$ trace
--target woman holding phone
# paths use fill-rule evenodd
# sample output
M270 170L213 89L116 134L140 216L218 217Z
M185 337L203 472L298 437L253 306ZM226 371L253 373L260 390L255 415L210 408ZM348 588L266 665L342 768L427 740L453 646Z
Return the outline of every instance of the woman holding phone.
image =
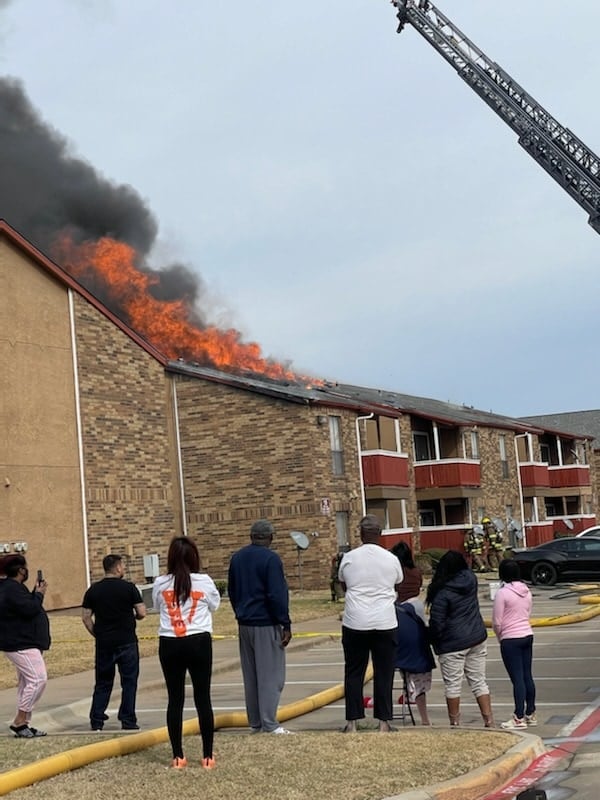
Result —
M17 696L17 710L13 723L9 726L16 738L31 738L45 736L45 732L30 726L32 713L47 684L47 674L43 654L50 646L50 637L48 617L43 607L43 601L47 586L40 570L35 588L31 591L25 586L29 573L26 560L22 555L15 554L4 559L3 570L6 578L0 581L0 648L15 667L18 679Z

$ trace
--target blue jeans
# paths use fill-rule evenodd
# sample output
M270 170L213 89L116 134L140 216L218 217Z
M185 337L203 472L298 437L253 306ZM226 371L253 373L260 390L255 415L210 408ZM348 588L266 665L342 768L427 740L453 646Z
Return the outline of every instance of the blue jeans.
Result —
M118 668L121 683L122 693L121 703L118 712L118 718L124 727L137 725L137 719L135 710L137 687L139 672L139 650L137 641L112 648L101 645L96 641L95 684L90 712L90 720L92 727L102 728L104 723L104 714L109 703L113 687L116 669Z
M525 714L530 715L535 712L536 689L532 674L533 635L521 638L505 639L501 641L500 646L502 659L513 686L513 693L515 706L514 715L521 720Z

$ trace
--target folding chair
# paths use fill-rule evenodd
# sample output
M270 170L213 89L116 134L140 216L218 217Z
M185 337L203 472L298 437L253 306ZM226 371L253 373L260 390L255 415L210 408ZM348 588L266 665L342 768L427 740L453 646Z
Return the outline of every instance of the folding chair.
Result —
M402 693L401 697L402 701L399 705L400 707L398 715L393 716L393 719L402 721L403 726L407 724L407 718L409 718L413 726L416 725L409 696L408 681L408 674L405 670L397 669L402 678Z

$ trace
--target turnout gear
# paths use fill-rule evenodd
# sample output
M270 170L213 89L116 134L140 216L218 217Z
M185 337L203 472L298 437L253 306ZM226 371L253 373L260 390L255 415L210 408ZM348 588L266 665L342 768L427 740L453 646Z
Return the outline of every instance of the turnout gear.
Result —
M502 558L504 548L504 544L501 530L496 525L489 517L483 517L482 522L484 533L484 540L488 564L494 569L497 569Z
M484 558L484 548L485 542L483 529L480 524L465 530L465 539L464 544L465 550L470 559L472 568L482 572L486 571L486 566Z

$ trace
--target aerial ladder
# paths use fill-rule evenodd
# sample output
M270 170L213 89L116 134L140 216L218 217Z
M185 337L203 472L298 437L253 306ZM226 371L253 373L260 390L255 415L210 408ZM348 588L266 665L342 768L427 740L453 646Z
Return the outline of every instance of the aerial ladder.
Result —
M429 0L390 0L398 10L399 34L408 22L436 49L458 74L517 134L519 143L529 154L589 215L589 223L596 232L600 233L600 160L592 150L553 117L504 70L489 58L466 36Z

